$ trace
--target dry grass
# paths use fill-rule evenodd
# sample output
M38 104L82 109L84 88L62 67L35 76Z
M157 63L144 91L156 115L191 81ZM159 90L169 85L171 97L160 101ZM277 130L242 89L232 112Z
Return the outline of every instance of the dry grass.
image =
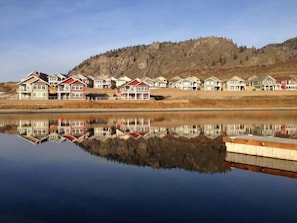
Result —
M29 100L31 101L23 100L0 100L0 109L76 109L74 108L83 109L91 108L110 109L117 109L121 108L130 109L151 109L180 108L251 108L255 107L260 108L283 107L297 107L297 91L256 91L234 92L228 92L224 91L220 92L194 91L185 91L177 89L152 89L151 94L163 96L166 99L159 101L152 100L148 101L136 101L112 100L114 99L98 101L74 100L65 100L61 101L57 100ZM106 93L111 96L114 92L114 90L107 89L109 90L97 90L96 93Z

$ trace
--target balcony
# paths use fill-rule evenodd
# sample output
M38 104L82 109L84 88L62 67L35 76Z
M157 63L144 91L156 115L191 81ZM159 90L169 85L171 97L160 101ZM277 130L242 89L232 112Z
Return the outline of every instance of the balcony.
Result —
M29 86L19 86L19 88L17 90L18 93L31 93L32 92L32 88Z

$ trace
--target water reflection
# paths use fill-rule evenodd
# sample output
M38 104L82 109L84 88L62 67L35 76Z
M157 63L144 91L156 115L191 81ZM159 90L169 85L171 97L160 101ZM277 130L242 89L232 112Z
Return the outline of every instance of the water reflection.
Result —
M297 124L294 118L295 113L275 113L273 117L269 114L259 112L254 114L248 113L211 113L203 114L199 113L163 114L157 114L87 115L58 114L49 116L35 116L25 115L12 118L2 117L0 128L0 132L8 132L16 134L24 140L33 144L39 144L47 142L59 143L72 142L91 154L107 158L118 162L141 166L150 166L154 168L179 168L206 173L227 172L231 167L240 166L246 162L227 159L231 156L226 151L226 146L222 138L226 136L235 136L251 134L257 136L273 136L289 138L297 138ZM296 168L292 170L283 170L286 171L297 172ZM262 166L257 163L257 167Z

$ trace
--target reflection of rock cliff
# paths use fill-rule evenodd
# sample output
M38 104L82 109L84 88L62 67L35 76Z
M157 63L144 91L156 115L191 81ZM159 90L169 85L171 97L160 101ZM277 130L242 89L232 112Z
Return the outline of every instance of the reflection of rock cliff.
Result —
M155 137L147 139L139 138L141 139L136 140L132 138L125 140L118 138L111 138L101 141L94 139L87 140L79 144L83 149L92 154L107 158L107 159L114 160L119 162L141 166L150 166L154 168L183 168L181 169L196 171L204 173L213 173L226 171L227 169L224 165L224 161L226 154L226 150L221 136L213 140L211 140L203 135L200 136L193 139L183 138L182 137L178 138L168 135L166 137L162 138Z

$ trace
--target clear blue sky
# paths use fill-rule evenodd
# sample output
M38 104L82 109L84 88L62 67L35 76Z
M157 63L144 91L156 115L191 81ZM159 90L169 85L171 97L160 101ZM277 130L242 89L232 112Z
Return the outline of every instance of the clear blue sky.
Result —
M292 0L0 0L0 82L9 81L19 81L32 71L39 71L49 74L57 72L66 73L85 59L112 49L135 45L167 41L177 42L189 39L211 36L226 37L232 39L236 44L260 48L269 43L280 43L290 38L297 37L297 0Z

